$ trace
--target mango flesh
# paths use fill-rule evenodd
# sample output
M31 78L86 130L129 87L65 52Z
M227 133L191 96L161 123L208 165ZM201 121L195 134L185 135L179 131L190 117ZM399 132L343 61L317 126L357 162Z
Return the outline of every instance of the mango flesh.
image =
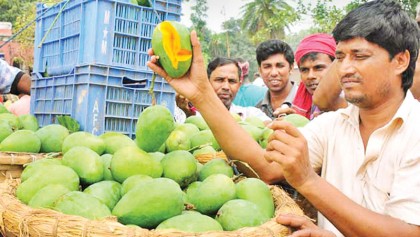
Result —
M163 177L169 178L177 182L182 188L187 186L191 183L197 180L197 173L196 175L197 167L197 163L195 158L190 152L186 151L179 150L175 151L169 153L165 155L161 162L163 169Z
M230 200L236 198L236 192L235 185L231 178L221 174L215 174L208 177L193 191L189 193L187 191L187 198L190 203L194 205L195 209L201 213L208 215L215 214L220 207L225 203Z
M302 127L306 125L310 120L306 118L306 117L299 114L289 114L285 116L284 115L283 120L289 122L295 126L296 127Z
M105 153L109 154L113 154L119 149L126 146L136 146L136 143L129 137L124 134L115 132L107 132L103 134L98 137L102 138L105 144Z
M118 221L124 224L134 224L144 228L154 228L159 225L162 221L178 215L182 213L184 206L183 197L183 193L178 184L172 180L165 178L158 178L150 181L143 182L124 195L114 208L112 214L118 217Z
M62 165L48 165L46 166L40 166L36 168L41 170L37 172L31 176L25 181L18 186L16 191L16 195L23 203L27 204L36 193L42 188L50 184L60 184L72 191L79 189L79 178L76 172L72 169L66 166Z
M236 184L236 193L238 198L241 199L250 201L254 203L258 206L265 216L269 218L273 217L275 208L273 198L269 188L264 182L259 179L253 178L248 178L242 180Z
M235 199L227 202L220 208L216 215L216 219L222 226L225 231L233 231L245 227L249 227L258 226L264 223L270 219L264 215L257 205L250 201L239 199Z
M190 211L171 218L164 221L156 227L156 230L171 229L175 229L180 231L191 232L198 233L196 232L217 231L223 231L222 227L217 221L210 217L193 211Z
M162 165L151 157L148 153L136 147L125 147L117 151L113 156L110 167L113 178L117 181L123 183L125 179L133 175L140 174L147 175L153 178L157 178L161 176L163 172Z
M52 124L43 127L39 129L35 132L38 137L40 138L41 142L41 152L49 153L50 152L61 152L63 143L66 137L69 136L69 132L67 128L61 125L57 124Z
M62 152L65 153L73 147L79 146L83 146L89 148L97 153L98 155L102 155L104 153L106 146L104 141L100 138L92 134L87 132L80 131L71 134L66 137L63 142L62 148Z
M46 186L38 191L31 199L28 204L28 206L35 208L49 208L49 209L53 208L55 202L58 198L67 193L71 191L66 187L60 184L52 184Z
M98 199L94 197L89 194L78 191L72 191L62 196L57 200L53 209L57 211L61 212L65 214L81 216L93 220L102 219L106 217L111 216L111 213L107 206Z
M171 113L167 107L160 105L155 105L149 107L142 111L138 119L136 126L136 140L138 147L147 152L154 152L158 151L165 142L171 133L175 128L175 123Z
M86 188L83 192L89 194L98 199L103 203L111 210L112 210L121 197L121 184L117 182L113 181L102 181L93 184Z
M214 174L223 174L230 178L232 178L234 174L231 166L227 164L227 163L224 159L218 158L216 158L211 160L205 164L203 166L199 173L199 181L203 181L208 177Z
M86 147L77 146L72 148L65 153L62 159L63 164L71 168L77 173L81 180L82 184L92 184L103 180L103 166L102 161L100 157L97 153L90 149Z
M183 76L189 69L191 65L192 55L192 47L190 39L190 33L188 29L183 25L177 22L171 21L163 21L156 26L153 33L151 42L153 51L155 55L159 56L159 62L170 77L174 78L178 78Z
M14 132L5 138L0 144L0 151L20 152L24 152L37 153L40 151L41 147L41 142L38 136L33 131L29 130L19 130Z

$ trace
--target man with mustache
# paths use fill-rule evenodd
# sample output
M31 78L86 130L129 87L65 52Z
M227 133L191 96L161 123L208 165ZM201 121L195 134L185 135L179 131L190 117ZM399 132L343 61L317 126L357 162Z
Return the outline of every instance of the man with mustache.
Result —
M415 237L420 236L420 163L420 104L413 96L409 89L412 85L416 62L419 52L420 31L416 23L402 8L397 2L390 0L376 0L365 3L348 13L334 29L333 36L337 43L336 52L337 71L345 98L350 103L345 109L321 114L300 130L286 121L274 121L269 127L275 130L269 140L266 150L262 149L229 115L212 91L206 76L199 42L195 32L190 35L194 51L193 63L189 73L182 78L172 79L156 63L156 56L147 65L153 70L166 79L175 89L193 102L201 112L223 150L230 158L248 162L265 182L272 183L284 179L306 198L319 210L318 227L303 217L283 214L276 219L280 223L298 229L291 236L396 236ZM220 117L225 118L220 124Z
M258 68L260 75L268 89L265 96L262 101L257 104L256 107L261 109L266 115L272 119L277 118L278 114L275 114L276 109L281 108L283 104L291 105L292 102L296 94L298 87L289 80L294 64L294 56L291 47L286 43L280 40L267 40L258 45L256 52L256 57L258 65Z
M214 91L227 109L232 113L240 115L242 119L252 116L256 117L267 123L272 120L259 109L251 106L245 107L239 106L234 104L233 101L242 83L242 70L238 61L234 59L219 57L217 57L208 64L207 70L207 74L209 78L209 81ZM191 104L187 103L190 102L182 96L178 94L177 99L177 105L189 116L197 113L198 111L191 112ZM177 122L183 122L182 119L178 119ZM176 116L179 118L182 116L178 115Z

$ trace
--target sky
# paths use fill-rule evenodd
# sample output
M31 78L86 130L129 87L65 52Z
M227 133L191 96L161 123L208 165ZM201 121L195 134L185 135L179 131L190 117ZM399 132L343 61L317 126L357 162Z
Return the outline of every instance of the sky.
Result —
M214 32L218 33L222 31L222 23L232 17L238 19L242 8L240 7L253 0L207 0L208 7L207 16L207 26ZM195 0L191 0L189 1L182 1L182 10L183 14L181 18L181 23L187 26L191 26L190 16L191 12L191 6L195 5ZM311 21L310 17L305 17L304 19L296 23L291 27L291 33L296 33L303 29L307 29L311 27ZM332 3L338 7L342 7L352 1L350 0L333 0ZM293 4L298 1L288 1L290 5L294 6ZM303 2L310 2L310 0L306 0Z

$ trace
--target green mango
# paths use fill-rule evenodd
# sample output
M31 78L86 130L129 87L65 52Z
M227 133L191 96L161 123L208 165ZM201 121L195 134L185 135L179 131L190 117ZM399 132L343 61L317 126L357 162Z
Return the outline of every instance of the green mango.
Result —
M284 115L283 120L289 122L295 126L296 127L304 127L308 122L309 124L310 120L306 118L306 117L299 114L289 114L285 116Z
M206 145L208 146L205 146L201 148L197 149L193 151L193 155L196 156L203 154L212 154L216 155L217 151L210 145Z
M161 163L153 159L149 154L142 150L136 147L129 146L118 150L113 156L110 167L113 178L118 182L123 183L125 179L133 175L140 174L148 175L153 178L161 177L163 170Z
M82 184L92 184L103 180L103 166L102 161L99 155L94 151L86 147L76 146L67 151L63 156L62 160L63 164L73 169L77 173L80 178Z
M124 195L131 190L141 182L153 180L153 178L149 176L140 174L138 175L133 175L124 180L124 181L122 184L121 190L121 194L122 196Z
M63 143L66 137L69 136L69 132L67 128L61 125L57 124L50 124L39 129L35 132L38 137L40 138L41 142L41 152L49 153L50 152L61 152L62 150Z
M34 115L28 114L24 114L17 117L22 125L22 129L36 131L39 129L39 124L37 119Z
M104 140L105 146L105 153L109 154L113 154L119 149L123 147L130 146L136 146L136 144L131 138L124 134L115 132L107 132L99 136L100 138Z
M103 174L104 180L114 180L112 173L110 169L111 159L112 161L112 155L110 154L104 154L100 156L100 157L102 161L103 167Z
M186 124L190 123L195 125L199 128L200 132L202 130L208 130L209 128L209 127L205 121L203 117L195 115L194 115L187 118L186 119L184 123Z
M60 159L50 158L47 158L43 159L37 160L31 163L24 165L24 169L21 174L21 182L23 182L33 175L38 172L44 172L44 168L38 168L42 166L55 165L62 165L62 160Z
M179 150L175 151L169 153L165 155L161 162L163 169L163 177L169 178L175 181L183 188L187 186L191 183L197 180L197 163L195 157L188 151Z
M244 121L261 129L264 129L266 127L264 123L264 121L257 117L253 116L246 117Z
M192 232L196 233L200 232L215 231L223 231L222 226L214 219L208 216L204 215L197 212L190 211L180 215L170 218L164 221L157 226L155 230L171 229L175 229L179 231Z
M254 140L258 142L260 139L263 133L263 129L262 129L258 127L253 125L246 122L241 122L240 125L247 133L251 135Z
M275 209L274 202L272 195L269 188L266 183L265 183L259 179L253 178L248 178L242 180L236 184L236 193L238 198L241 199L250 201L256 204L260 209L266 217L271 218L273 217Z
M111 212L107 206L98 199L89 194L78 191L73 191L63 195L59 198L57 200L53 209L62 213L70 215L75 215L84 217L93 220L98 220L106 218L111 216Z
M103 203L111 210L112 210L121 197L121 184L115 181L111 181L107 180L109 181L101 181L93 184L87 187L83 192L89 194L98 199Z
M28 204L28 206L35 208L45 208L52 209L56 200L66 193L71 192L68 188L63 185L59 184L50 184L40 189L31 199Z
M268 141L268 140L270 136L274 131L271 129L266 127L262 132L262 134L259 141L257 142L259 143L261 147L265 149L267 147Z
M188 137L191 137L200 131L198 127L195 124L191 123L183 123L185 124L180 124L176 125L176 126L175 130L180 131L182 131L186 133Z
M186 74L189 69L191 65L192 55L192 47L190 39L190 33L188 28L178 22L172 21L163 21L156 26L153 32L152 38L151 42L153 51L155 55L159 56L159 62L170 77L175 78L181 77Z
M3 113L10 113L10 112L1 102L0 104L0 114Z
M234 174L232 167L228 164L227 164L226 160L220 158L216 158L209 161L205 164L203 166L200 172L199 173L199 179L200 181L204 181L205 179L211 175L216 174L223 174L231 178L235 175Z
M33 131L29 130L17 130L5 138L0 144L0 151L19 152L24 152L37 153L40 151L41 147L41 142L38 136Z
M149 107L142 111L138 119L136 126L136 140L138 147L147 152L155 152L159 150L171 133L175 128L175 123L172 115L168 108L164 106L160 105L155 105Z
M237 230L241 228L259 226L266 222L270 219L264 215L257 205L250 201L246 200L238 199L227 201L219 210L216 215L216 219L222 226L225 231L232 231Z
M241 121L242 121L242 120L241 116L237 113L230 112L230 113L234 119L234 120L238 122Z
M112 214L117 216L119 222L123 224L134 224L144 228L154 228L159 225L162 221L178 215L182 213L184 206L183 197L183 193L178 184L171 179L163 178L159 178L149 181L140 183L133 189L125 194L113 209Z
M197 187L195 191L190 192L189 193L187 189L187 199L190 203L194 205L195 209L201 213L208 215L215 214L220 207L226 202L236 198L236 192L235 185L232 179L222 174L215 174L208 177Z
M137 0L137 4L141 6L150 7L151 7L149 0Z
M154 160L160 163L163 158L165 155L164 153L160 152L150 152L152 153L148 153Z
M176 130L173 130L165 142L165 144L167 152L170 152L178 150L189 150L191 147L191 143L190 138L187 133L183 132L185 131L174 129Z
M80 131L78 132L72 133L69 135L64 139L62 147L62 151L64 154L69 150L74 147L79 146L83 146L89 148L94 151L99 155L101 155L105 152L106 146L105 142L100 138L99 137L87 132Z
M28 204L31 199L39 190L48 185L53 184L60 184L64 186L71 191L79 190L79 178L77 174L74 170L69 167L62 165L46 165L37 167L39 171L35 173L26 180L19 185L16 190L16 195L21 202Z
M0 113L0 121L3 120L8 122L11 127L14 131L17 130L22 129L23 127L20 121L17 116L11 113Z
M211 130L201 130L201 131L197 133L191 137L191 147L195 147L202 146L207 144L212 146L216 151L220 151L221 150L220 146L214 136Z
M0 121L0 143L7 137L13 133L13 131L11 127L7 121L1 120Z

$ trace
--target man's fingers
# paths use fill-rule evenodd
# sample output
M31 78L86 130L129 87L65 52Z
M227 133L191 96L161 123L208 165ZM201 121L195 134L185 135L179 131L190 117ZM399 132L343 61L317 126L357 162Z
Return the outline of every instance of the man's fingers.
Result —
M190 35L192 47L193 49L193 63L204 63L204 61L202 55L201 49L201 45L198 39L197 34L195 30L192 30Z
M317 227L311 220L304 216L302 216L291 214L287 214L285 215L279 215L276 220L278 223L283 225L290 226L296 228L302 229L305 228L317 228Z
M299 137L303 136L295 126L290 123L289 122L280 120L281 121L275 120L266 127L268 127L274 130L282 130L288 134L294 137Z

